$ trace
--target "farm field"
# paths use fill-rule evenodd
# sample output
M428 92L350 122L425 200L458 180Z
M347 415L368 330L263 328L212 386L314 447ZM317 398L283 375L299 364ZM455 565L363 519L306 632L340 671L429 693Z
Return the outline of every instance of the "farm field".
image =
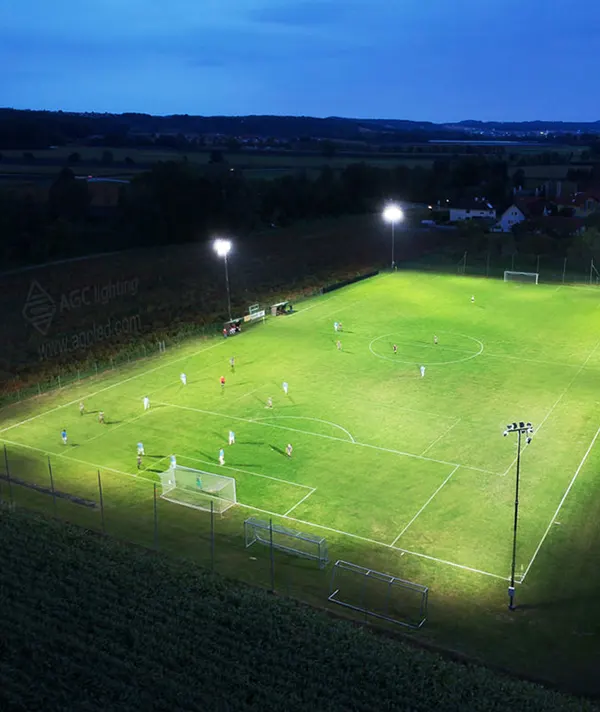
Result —
M50 458L55 490L96 502L101 471L107 531L149 545L153 539L153 487L174 453L180 465L235 478L238 504L217 521L218 570L264 585L267 568L259 548L251 560L240 537L244 518L256 516L328 538L331 561L341 558L431 587L430 617L419 637L583 689L592 686L600 629L594 542L598 543L598 394L600 386L599 294L595 289L520 284L398 271L303 303L295 314L271 319L236 337L188 344L177 351L0 411L0 439L5 445L10 476L48 487ZM206 513L159 500L160 544L167 550L206 563ZM516 440L501 437L506 424L515 420L531 421L536 430L532 443L523 448L517 567L517 613L506 612L506 592L511 563ZM277 558L282 590L311 601L322 600L332 569L321 572L283 556ZM79 524L100 528L99 512L58 498L56 513ZM51 498L14 484L16 503L52 511ZM136 442L143 441L146 453L140 471L136 465ZM236 444L227 446L228 431L235 430ZM342 333L334 334L333 321L342 321ZM223 446L226 464L219 466L218 453ZM62 445L61 429L68 431L68 445ZM288 443L294 445L291 459L284 454ZM97 412L105 413L106 424L98 423Z

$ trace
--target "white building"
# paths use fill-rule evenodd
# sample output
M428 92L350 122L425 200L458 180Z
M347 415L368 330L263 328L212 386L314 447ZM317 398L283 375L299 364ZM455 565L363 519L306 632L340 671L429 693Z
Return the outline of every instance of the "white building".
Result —
M513 226L522 222L526 219L526 215L517 205L513 204L503 212L498 221L491 229L494 232L502 232L506 233L512 231Z
M450 222L456 222L475 219L481 219L496 220L496 212L495 208L483 198L477 198L467 203L461 204L454 206L450 206Z

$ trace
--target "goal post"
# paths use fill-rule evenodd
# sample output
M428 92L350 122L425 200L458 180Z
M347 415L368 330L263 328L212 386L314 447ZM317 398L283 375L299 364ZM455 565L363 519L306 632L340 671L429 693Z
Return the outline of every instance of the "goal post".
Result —
M178 465L160 474L162 490L161 499L204 511L211 511L211 506L215 513L221 514L236 504L236 483L234 478Z
M508 271L504 271L504 282L518 282L531 283L538 284L539 280L539 273L535 272L523 272L507 270Z
M369 616L414 629L422 628L427 618L428 596L429 588L423 585L401 579L395 576L370 569L342 560L337 560L333 567L330 586L329 601Z
M329 561L326 538L298 531L279 524L275 524L253 517L244 520L244 532L246 549L258 542L274 549L316 561L320 569L325 567Z

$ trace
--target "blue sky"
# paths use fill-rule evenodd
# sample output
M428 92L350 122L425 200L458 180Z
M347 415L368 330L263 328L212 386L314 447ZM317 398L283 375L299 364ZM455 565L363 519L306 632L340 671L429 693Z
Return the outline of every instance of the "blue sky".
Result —
M522 120L545 119L581 121L600 120L600 97L597 91L600 67L600 0L505 0L501 3L493 0L167 0L0 0L0 105L12 107L114 112L135 111L159 114L265 114L399 118L446 121L471 118L485 120Z

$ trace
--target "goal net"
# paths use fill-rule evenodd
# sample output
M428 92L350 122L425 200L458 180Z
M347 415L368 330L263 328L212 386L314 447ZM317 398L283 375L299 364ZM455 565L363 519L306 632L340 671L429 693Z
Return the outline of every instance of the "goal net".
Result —
M162 490L161 498L174 503L210 512L212 506L214 513L222 513L236 504L236 484L233 478L177 465L175 468L171 468L160 475Z
M326 538L319 536L305 533L267 521L261 520L254 517L250 517L244 521L244 527L246 548L258 543L291 554L316 561L320 569L324 568L329 562Z
M342 560L337 560L333 567L330 588L329 601L363 614L411 628L421 628L427 619L428 595L428 587Z
M539 273L528 272L508 271L504 271L504 281L507 282L512 281L538 284Z

